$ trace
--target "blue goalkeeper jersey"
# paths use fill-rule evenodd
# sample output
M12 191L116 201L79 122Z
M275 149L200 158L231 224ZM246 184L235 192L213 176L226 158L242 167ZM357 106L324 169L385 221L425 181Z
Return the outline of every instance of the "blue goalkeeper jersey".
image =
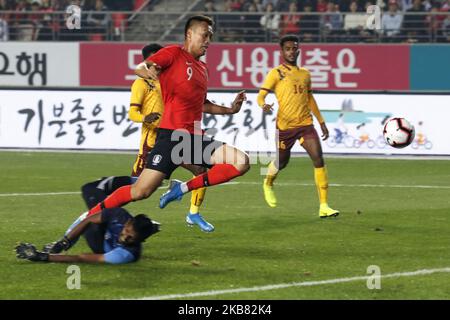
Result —
M137 261L140 257L142 249L142 245L140 244L134 246L124 245L118 242L122 230L125 224L132 217L124 208L113 208L111 209L104 209L102 212L102 222L105 226L104 243L104 252L105 262L113 264L119 264Z

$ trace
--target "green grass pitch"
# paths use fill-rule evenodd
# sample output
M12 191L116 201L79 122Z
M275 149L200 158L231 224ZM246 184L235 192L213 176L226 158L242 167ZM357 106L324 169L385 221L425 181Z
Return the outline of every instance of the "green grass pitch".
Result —
M118 266L81 264L81 290L67 290L67 264L34 263L16 260L13 249L18 241L27 241L41 246L60 237L68 225L86 208L79 194L57 195L42 195L42 193L79 191L82 184L102 176L129 174L134 154L56 153L0 152L1 181L0 186L0 299L113 299L149 297L219 290L228 290L297 282L321 281L367 275L367 266L378 265L383 275L401 272L450 267L450 160L415 160L336 158L326 157L331 185L329 195L330 205L342 210L338 219L318 219L318 204L310 158L293 158L287 168L280 174L276 188L279 204L276 209L268 208L263 199L259 165L254 165L246 175L236 179L238 183L208 188L202 214L217 228L213 234L206 234L195 228L185 227L184 218L189 206L189 195L163 210L158 208L158 200L163 190L159 190L149 199L125 206L132 213L145 213L162 224L162 232L146 241L142 260L137 263ZM380 290L368 290L365 280L340 283L319 283L313 286L295 286L279 289L200 296L195 299L450 299L450 273L441 272L427 275L382 278ZM79 253L89 251L82 239L72 251ZM172 177L187 179L191 175L179 168ZM36 193L40 195L17 196L13 193Z

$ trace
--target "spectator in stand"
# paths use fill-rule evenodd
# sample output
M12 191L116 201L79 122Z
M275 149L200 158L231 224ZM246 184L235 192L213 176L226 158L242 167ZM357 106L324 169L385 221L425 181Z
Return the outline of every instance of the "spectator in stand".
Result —
M364 13L358 10L358 5L357 1L352 1L350 5L350 13L345 14L344 23L344 29L349 37L347 38L351 41L356 42L361 41L364 37L364 30L366 26L366 18Z
M9 40L9 30L8 23L6 19L6 14L4 14L0 13L0 42Z
M440 16L436 14L438 13L440 8L437 3L433 4L430 10L430 14L426 17L426 25L428 29L429 37L430 41L434 42L440 38L442 21L440 20Z
M317 9L314 11L321 12L326 12L327 10L327 6L328 8L326 0L317 0L317 3L315 7Z
M232 0L231 3L231 10L234 11L242 11L243 7L243 2L242 4L240 0Z
M64 11L68 5L70 5L72 1L68 0L50 0L50 7L55 11Z
M322 15L321 20L321 25L324 32L324 37L325 41L330 42L340 42L340 36L342 32L343 21L343 17L339 10L339 6L332 1L328 1L326 14Z
M279 0L262 0L263 9L264 7L265 9L270 2L273 5L274 11L278 11L274 9L278 8L277 7Z
M279 0L275 6L276 10L276 11L281 12L288 12L289 10L290 3L294 1L290 0L292 1L286 0Z
M216 16L216 27L219 32L217 33L219 34L218 41L225 42L229 42L240 41L242 37L241 38L241 33L239 28L240 26L240 16L237 14L224 14ZM226 0L224 4L224 12L228 13L237 12L237 10L232 8L236 6L234 0Z
M11 33L15 34L15 39L23 41L31 41L33 36L33 32L34 26L30 21L29 16L25 13L30 11L30 5L27 0L19 0L16 5L15 10L14 8L15 13L12 17L13 22L10 29Z
M267 3L265 10L265 14L261 17L260 21L260 25L262 26L265 31L266 35L266 41L271 42L272 42L272 39L278 39L279 35L280 14L274 12L274 5L270 2Z
M262 12L264 11L264 7L261 1L262 0L253 0L253 4L255 5L257 13L258 12Z
M427 38L426 31L425 19L425 15L409 14L410 13L420 13L424 12L424 8L421 0L414 0L412 8L407 11L404 16L403 25L404 32L406 36L406 41L411 43L423 41Z
M343 12L350 12L350 4L355 0L335 0L336 5L338 6L340 11Z
M244 25L244 36L246 42L264 42L264 35L259 22L261 18L260 14L255 15L257 12L257 6L252 2L248 7L247 12L252 13L251 15L243 15Z
M313 6L311 2L307 2L304 4L303 11L308 15L302 15L299 22L300 30L300 38L302 42L314 42L318 41L318 37L320 24L320 16L311 14L313 10Z
M438 15L438 19L440 22L440 29L439 33L440 35L437 40L440 42L441 41L449 41L447 40L446 39L446 34L449 32L445 30L448 26L448 21L450 17L450 15L448 14L444 14L442 15ZM439 10L440 12L447 13L450 11L450 0L443 0L443 1ZM447 23L447 25L444 24Z
M213 0L206 0L204 4L204 8L203 10L205 15L209 16L212 20L213 19L215 25L217 26L217 15L214 13L218 11L217 10L215 6L215 4Z
M217 11L215 7L214 1L212 0L206 0L204 4L204 9L205 13L215 12Z
M442 29L442 38L444 42L446 42L450 43L450 15L447 15L445 20L443 21L441 31Z
M10 14L2 13L0 13L0 41L6 41L10 40L9 25ZM0 11L10 11L15 9L16 4L11 0L0 0Z
M58 24L58 18L51 14L55 11L53 10L52 4L50 0L41 0L40 13L41 11L40 18L40 29L37 35L36 40L41 41L47 41L54 40L55 36L59 29Z
M431 10L434 5L434 1L428 0L422 0L422 5L424 9L424 11L428 11L427 12L431 11Z
M0 11L10 11L15 9L17 4L16 3L14 0L0 0Z
M289 4L289 9L288 13L283 15L282 17L281 24L281 36L288 34L291 34L296 35L299 33L300 29L299 24L300 20L300 16L298 14L297 5L294 1Z
M37 40L41 29L43 26L41 22L43 18L43 14L40 13L41 5L40 7L40 2L36 0L33 0L31 4L31 8L29 16L29 20L30 22L33 26L32 40Z
M381 30L383 37L384 41L391 42L395 42L399 40L403 18L403 14L399 12L398 8L398 4L396 0L389 0L388 12L383 13L381 25L382 24Z
M409 10L413 7L413 1L415 0L397 0L400 1L400 6L402 11L405 12Z
M248 8L249 3L250 5L251 0L238 0L240 4L240 11L246 12Z
M90 33L96 34L100 34L104 40L106 38L111 21L111 18L109 14L104 12L110 10L104 4L103 0L96 0L95 4L95 8L89 12L87 19L87 23L90 29Z

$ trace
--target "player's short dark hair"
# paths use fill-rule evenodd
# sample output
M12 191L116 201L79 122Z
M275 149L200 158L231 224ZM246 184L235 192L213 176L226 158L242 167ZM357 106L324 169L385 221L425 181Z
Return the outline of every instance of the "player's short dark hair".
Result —
M156 43L152 43L150 44L145 46L142 50L142 54L143 60L146 60L150 55L155 53L161 49L162 48L163 48L160 44Z
M136 233L136 242L141 243L139 242L143 242L149 237L155 233L159 231L159 224L152 221L149 217L144 214L139 214L132 219L132 222L133 228Z
M204 15L194 15L196 16L192 16L186 21L184 33L186 38L187 32L191 27L197 23L202 22L206 22L209 26L213 26L214 22L212 18Z
M283 47L284 43L290 41L297 42L298 44L299 40L298 37L294 35L287 35L283 36L280 40L279 45L280 43L280 47Z

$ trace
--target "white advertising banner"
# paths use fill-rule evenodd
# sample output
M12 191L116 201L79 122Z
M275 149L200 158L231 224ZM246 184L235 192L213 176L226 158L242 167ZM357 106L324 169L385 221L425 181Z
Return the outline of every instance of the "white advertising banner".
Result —
M0 45L0 86L63 86L72 87L80 85L79 72L80 68L79 61L79 43L53 43L31 42L7 42Z
M140 137L140 125L130 121L128 115L130 92L68 91L0 90L0 146L4 147L78 149L137 149Z
M127 116L130 93L126 91L72 91L0 90L0 147L13 148L107 149L129 150L138 148L140 136L140 125L129 121ZM331 137L322 143L325 153L450 155L450 136L446 127L450 113L450 95L354 94L314 94L327 124ZM256 105L256 93L247 93L248 100L244 104L240 113L233 115L203 115L203 127L217 139L235 145L244 150L252 152L274 152L276 145L275 114L266 114ZM382 136L383 123L390 117L404 117L415 126L416 136L412 144L404 149L396 149L386 145ZM209 99L219 104L229 106L235 97L235 93L216 93L208 93ZM269 103L274 103L275 113L277 109L275 96L271 94L265 99ZM298 144L293 147L293 152L305 152ZM315 123L320 136L320 127Z
M347 93L343 94L314 94L330 134L330 138L322 142L323 152L328 153L377 154L409 154L432 155L450 155L450 133L446 130L447 120L450 116L450 95L384 94L357 94ZM244 150L253 151L275 151L275 113L271 115L264 115L259 109L256 103L256 94L248 94L248 100L238 115L234 115L231 121L228 116L204 116L208 121L204 122L205 128L213 127L218 129L216 139L233 143ZM392 117L401 117L405 118L414 125L416 133L413 143L406 148L398 149L386 145L382 133L385 121ZM230 105L234 98L234 94L215 93L207 95L209 99L221 104ZM274 112L278 108L274 94L269 94L266 99L267 104L274 103ZM292 152L305 152L297 143L293 148ZM315 122L316 129L321 136L320 126Z

